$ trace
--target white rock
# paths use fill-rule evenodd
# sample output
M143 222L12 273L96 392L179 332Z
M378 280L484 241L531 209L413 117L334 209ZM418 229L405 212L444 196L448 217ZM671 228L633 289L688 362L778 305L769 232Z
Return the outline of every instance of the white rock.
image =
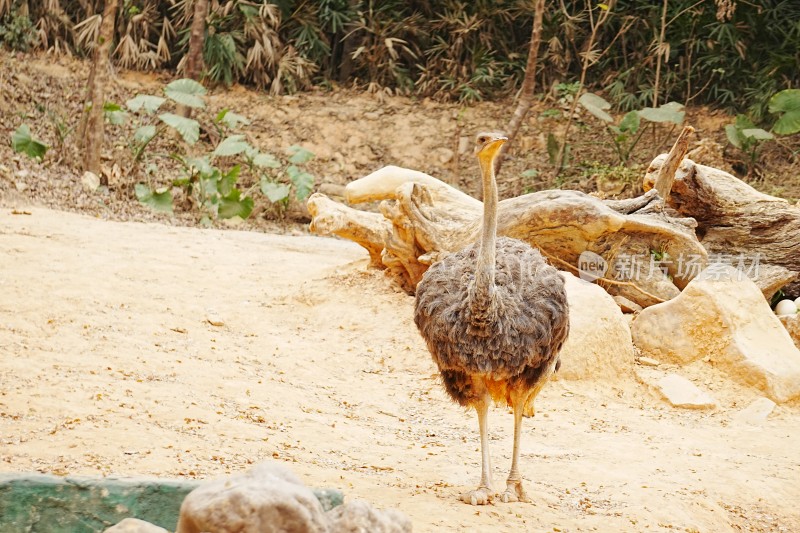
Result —
M145 521L134 518L127 518L104 531L104 533L168 533L168 530Z
M796 347L800 348L800 314L793 315L786 315L778 317L781 322L793 340Z
M89 171L85 171L81 178L81 183L84 189L90 192L96 191L100 186L100 179L97 175Z
M206 320L209 324L213 326L220 327L225 325L224 321L215 310L209 308L206 312Z
M267 464L257 466L247 472L206 482L186 496L181 506L176 533L198 533L202 532L229 533L253 533L265 531L295 531L299 533L328 531L328 521L321 505L311 490L307 488L285 467L279 464Z
M701 390L688 380L676 374L668 374L658 381L656 387L663 397L674 407L692 409L712 409L716 408L717 404L716 400L709 394Z
M775 314L780 315L792 315L797 314L798 308L794 301L788 299L784 299L779 302L775 307Z
M28 189L28 186L26 182L20 181L15 181L15 187L19 192L23 192Z
M638 362L642 365L647 366L656 367L660 365L660 361L647 357L639 357Z
M751 403L750 405L736 414L735 419L736 421L748 424L757 425L762 424L772 412L777 405L771 400L767 398L759 398Z
M569 306L570 320L570 330L568 338L561 352L561 367L556 377L570 380L591 379L615 379L631 373L634 362L634 350L629 326L619 307L610 295L597 285L584 281L569 273L562 272L565 282Z
M632 323L633 341L642 353L665 362L685 364L708 357L710 361L738 381L759 388L773 401L780 403L800 396L800 352L756 285L734 268L717 266L714 270L706 270L689 283L679 296L669 301L644 309Z

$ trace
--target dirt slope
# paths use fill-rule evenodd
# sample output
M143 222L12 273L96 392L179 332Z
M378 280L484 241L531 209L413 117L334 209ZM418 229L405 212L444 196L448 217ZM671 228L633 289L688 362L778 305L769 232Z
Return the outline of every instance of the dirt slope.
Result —
M733 417L752 397L721 394L722 408L713 413L680 411L667 407L637 383L558 382L545 389L538 402L538 416L525 422L521 465L534 503L471 508L457 501L457 495L477 481L480 470L476 420L446 399L437 382L434 367L411 321L412 298L393 290L380 273L365 272L366 254L353 244L336 240L105 221L36 208L31 215L14 215L5 207L0 219L0 471L98 475L149 475L203 478L244 469L259 461L284 461L311 486L333 486L383 507L398 507L413 519L416 531L800 531L800 484L797 480L799 407L780 407L762 427L742 426ZM502 483L510 460L512 418L502 408L490 414L495 481Z

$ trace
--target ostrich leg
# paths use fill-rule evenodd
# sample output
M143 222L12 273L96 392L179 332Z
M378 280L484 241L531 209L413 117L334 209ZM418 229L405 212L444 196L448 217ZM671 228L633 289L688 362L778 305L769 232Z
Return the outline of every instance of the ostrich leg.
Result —
M522 484L522 478L519 472L518 465L519 448L522 420L525 409L525 403L519 394L513 398L514 426L514 435L512 459L511 469L507 481L507 486L506 490L502 495L502 501L506 503L519 501L524 502L529 501Z
M491 502L495 494L493 487L491 472L491 464L488 440L488 410L490 401L487 395L480 402L475 405L478 417L482 457L482 464L481 477L478 488L462 495L462 500L466 503L473 505L484 505Z

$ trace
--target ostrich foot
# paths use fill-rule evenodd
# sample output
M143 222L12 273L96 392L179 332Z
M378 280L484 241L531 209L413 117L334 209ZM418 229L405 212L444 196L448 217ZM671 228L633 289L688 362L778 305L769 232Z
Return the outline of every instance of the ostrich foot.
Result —
M501 496L501 500L505 503L514 502L528 502L530 501L525 491L521 480L513 480L509 479L507 482L507 488Z
M496 493L491 487L482 486L475 490L472 490L462 494L461 498L463 502L470 504L474 506L479 505L486 505L492 502Z

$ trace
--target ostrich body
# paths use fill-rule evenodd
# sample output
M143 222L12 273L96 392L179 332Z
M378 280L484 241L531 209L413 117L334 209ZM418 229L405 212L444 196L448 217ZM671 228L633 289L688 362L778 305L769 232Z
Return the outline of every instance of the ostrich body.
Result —
M490 503L495 494L492 486L487 419L489 402L506 402L514 412L514 442L511 468L502 501L527 501L518 467L520 431L523 414L533 414L533 400L559 365L559 352L568 335L568 308L563 279L555 268L546 263L539 251L519 240L497 236L497 189L494 174L494 159L506 138L496 134L480 134L477 139L476 153L482 172L484 207L482 234L477 242L445 257L427 270L416 288L415 322L440 371L444 387L453 400L462 406L475 408L478 416L482 456L482 472L479 488L462 495L463 500L473 505Z

